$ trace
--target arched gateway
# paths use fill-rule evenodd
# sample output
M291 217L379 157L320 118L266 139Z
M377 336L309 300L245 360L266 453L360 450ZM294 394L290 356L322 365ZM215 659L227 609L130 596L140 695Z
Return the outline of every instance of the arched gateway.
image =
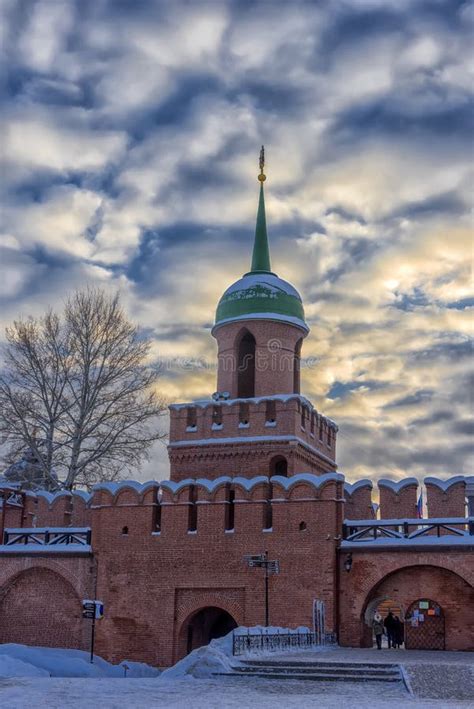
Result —
M434 650L443 649L447 646L452 649L467 650L472 649L472 639L474 635L474 619L471 610L474 606L474 589L464 578L452 571L438 566L420 565L403 567L388 574L371 588L362 607L360 645L364 647L372 646L373 642L372 621L375 610L387 599L394 599L405 614L405 649L425 649Z
M197 648L208 644L211 640L225 636L235 628L237 627L237 623L229 612L217 607L206 607L192 613L183 623L180 632L178 643L178 649L179 657L182 657Z

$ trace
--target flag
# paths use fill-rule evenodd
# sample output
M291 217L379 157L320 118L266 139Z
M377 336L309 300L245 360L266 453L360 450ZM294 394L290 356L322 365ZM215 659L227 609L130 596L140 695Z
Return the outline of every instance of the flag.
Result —
M422 517L423 519L423 496L421 491L417 502L417 518L421 519Z

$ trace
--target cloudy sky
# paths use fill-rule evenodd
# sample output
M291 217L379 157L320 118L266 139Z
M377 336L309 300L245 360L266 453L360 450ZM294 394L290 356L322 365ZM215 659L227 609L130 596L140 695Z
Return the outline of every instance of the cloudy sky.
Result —
M311 332L305 343L304 393L340 426L338 463L349 478L472 474L469 459L469 395L472 168L473 4L454 0L336 0L316 2L197 2L138 0L1 0L0 9L2 64L8 63L9 73L2 85L1 326L20 314L39 314L48 305L60 305L71 288L89 283L120 290L129 315L147 329L154 341L153 356L168 360L161 391L172 401L206 397L215 390L214 345L210 332L216 302L226 286L248 270L256 211L258 150L264 142L267 154L267 213L274 271L294 283L302 295ZM166 477L166 449L161 445L142 476Z

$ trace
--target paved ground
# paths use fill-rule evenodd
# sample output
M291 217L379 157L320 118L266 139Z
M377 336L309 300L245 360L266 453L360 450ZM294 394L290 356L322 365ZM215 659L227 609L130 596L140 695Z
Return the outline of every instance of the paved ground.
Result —
M457 700L470 700L474 707L474 652L461 652L423 651L396 649L368 649L334 647L316 651L317 652L289 653L277 657L283 660L296 659L307 662L316 661L377 662L391 662L399 664L404 668L406 677L415 697L422 699Z
M318 683L302 681L285 681L223 678L214 680L198 680L194 679L169 681L157 679L91 679L34 678L0 680L0 706L5 709L102 709L255 709L383 709L472 709L471 701L449 700L421 700L409 696L401 685L383 687L373 684L332 683Z

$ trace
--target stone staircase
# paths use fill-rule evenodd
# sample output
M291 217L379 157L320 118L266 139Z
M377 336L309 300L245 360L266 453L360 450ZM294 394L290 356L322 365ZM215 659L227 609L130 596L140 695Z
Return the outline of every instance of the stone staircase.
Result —
M276 679L352 682L404 682L399 665L390 663L361 663L316 661L276 660L243 660L231 668L230 672L216 674L235 677L252 677Z

